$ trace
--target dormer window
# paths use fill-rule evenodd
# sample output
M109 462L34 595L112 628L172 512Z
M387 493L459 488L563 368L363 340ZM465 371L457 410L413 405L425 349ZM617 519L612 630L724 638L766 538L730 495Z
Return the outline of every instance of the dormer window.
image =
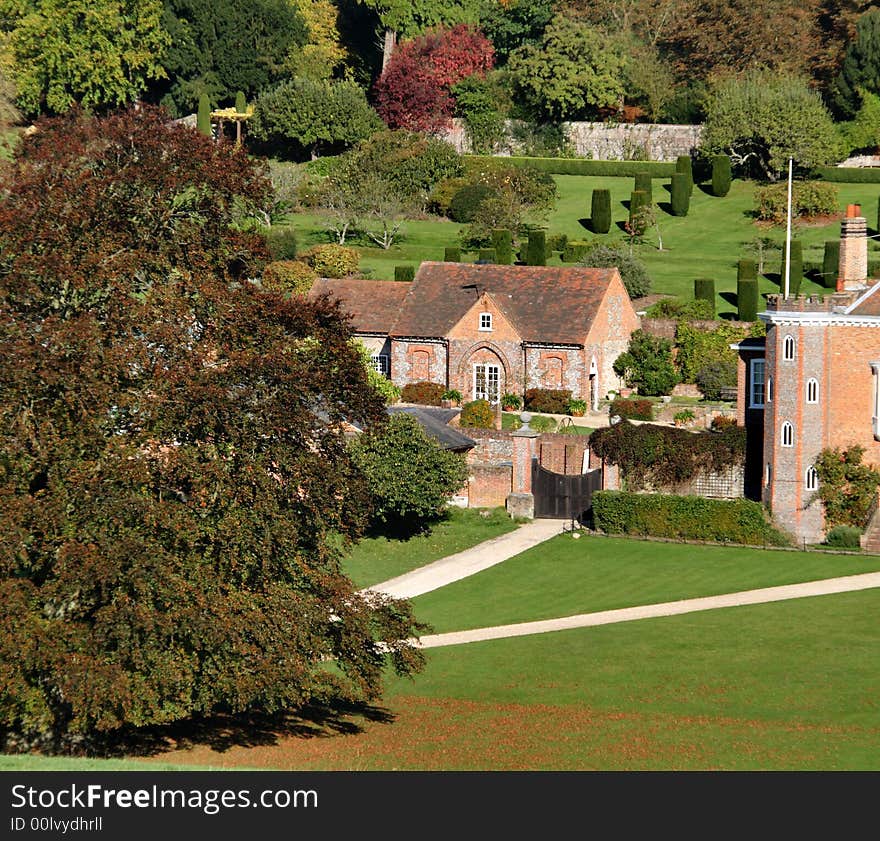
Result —
M482 312L484 313L480 313L479 320L479 331L490 331L493 329L492 324L492 313Z

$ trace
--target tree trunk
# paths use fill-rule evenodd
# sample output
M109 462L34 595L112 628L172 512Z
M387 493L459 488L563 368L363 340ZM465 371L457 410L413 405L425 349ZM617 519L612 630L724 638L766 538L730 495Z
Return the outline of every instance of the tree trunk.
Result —
M396 47L397 41L397 33L390 29L386 29L384 34L383 51L382 71L384 71Z

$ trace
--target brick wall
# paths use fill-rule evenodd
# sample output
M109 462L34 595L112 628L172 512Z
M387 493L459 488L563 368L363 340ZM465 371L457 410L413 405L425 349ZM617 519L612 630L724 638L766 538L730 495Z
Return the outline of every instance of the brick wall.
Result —
M512 487L512 464L479 464L470 466L469 483L468 491L469 497L468 506L474 508L495 507L504 506Z

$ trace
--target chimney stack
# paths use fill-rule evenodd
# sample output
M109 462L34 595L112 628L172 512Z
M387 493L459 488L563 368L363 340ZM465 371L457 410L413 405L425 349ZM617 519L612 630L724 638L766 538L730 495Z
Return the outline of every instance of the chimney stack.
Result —
M847 291L860 289L866 287L868 272L867 247L867 221L861 214L861 205L851 204L847 206L845 219L841 222L841 233L837 291Z

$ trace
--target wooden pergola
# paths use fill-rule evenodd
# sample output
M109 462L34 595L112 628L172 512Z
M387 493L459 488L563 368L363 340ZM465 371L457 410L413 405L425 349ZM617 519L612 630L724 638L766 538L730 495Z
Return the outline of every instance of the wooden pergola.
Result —
M242 132L242 124L253 115L254 109L252 105L249 105L244 112L239 112L235 107L213 110L210 115L212 121L217 120L219 124L217 136L218 140L223 137L223 129L224 121L228 120L236 122L236 145L240 145Z

